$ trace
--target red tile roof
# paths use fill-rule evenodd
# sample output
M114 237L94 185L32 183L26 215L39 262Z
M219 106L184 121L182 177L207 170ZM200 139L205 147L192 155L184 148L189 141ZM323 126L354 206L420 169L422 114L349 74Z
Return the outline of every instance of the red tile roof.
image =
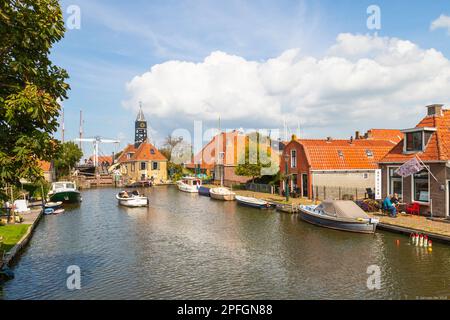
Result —
M379 140L360 139L351 141L347 140L306 139L305 139L299 139L295 141L303 146L311 170L344 170L367 169L378 169L377 162L390 151L395 144L391 141Z
M148 142L142 142L137 149L133 144L128 144L118 159L118 162L123 163L123 162L140 161L167 161L167 158L154 146ZM127 154L132 153L132 155L130 159L127 158Z
M51 163L47 161L44 161L38 160L38 164L41 169L45 172L47 172L51 171Z
M403 135L401 131L397 129L371 129L369 130L368 131L368 139L371 140L381 140L390 141L394 143L398 143L399 142L403 139Z
M415 128L435 128L438 130L432 134L424 152L415 153L424 161L446 161L450 160L450 110L443 110L442 116L426 116ZM407 161L415 156L415 154L403 154L403 138L387 155L380 160L380 162L387 163L398 162L402 163Z

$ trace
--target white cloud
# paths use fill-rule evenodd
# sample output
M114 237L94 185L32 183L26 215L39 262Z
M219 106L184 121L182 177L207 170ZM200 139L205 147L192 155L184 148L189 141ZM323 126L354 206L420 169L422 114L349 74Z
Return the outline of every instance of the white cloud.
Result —
M430 26L430 30L435 31L433 30L444 28L442 29L447 29L448 34L450 35L450 16L449 16L442 14L437 19L432 22Z
M446 103L450 97L450 61L441 53L433 49L422 49L412 42L399 39L364 35L340 34L335 44L328 49L327 55L320 57L303 55L299 49L287 50L277 57L263 61L251 61L219 51L213 52L201 62L171 61L153 66L151 70L133 78L126 86L130 98L123 103L125 107L137 111L139 101L143 102L146 113L150 115L150 121L156 130L172 130L169 125L191 127L193 120L217 121L219 116L234 127L249 126L260 128L281 127L284 119L295 129L299 120L308 133L321 136L328 134L339 135L340 130L345 130L344 135L357 129L367 129L373 127L400 128L412 126L425 114L424 105L431 103Z

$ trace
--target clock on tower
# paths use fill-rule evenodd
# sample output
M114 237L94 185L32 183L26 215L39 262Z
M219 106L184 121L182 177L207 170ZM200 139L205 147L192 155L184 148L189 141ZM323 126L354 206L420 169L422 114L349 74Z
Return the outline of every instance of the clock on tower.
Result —
M146 141L147 139L147 123L144 116L142 109L142 106L140 106L140 109L137 117L135 123L135 145L136 149L141 143Z

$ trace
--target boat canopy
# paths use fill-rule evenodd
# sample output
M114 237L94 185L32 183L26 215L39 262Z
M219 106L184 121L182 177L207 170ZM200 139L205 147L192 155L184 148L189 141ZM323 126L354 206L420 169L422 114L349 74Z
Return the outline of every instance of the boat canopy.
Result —
M332 216L339 218L363 218L367 219L370 218L355 202L347 200L336 200L332 201L324 201L316 208L324 211L327 215Z

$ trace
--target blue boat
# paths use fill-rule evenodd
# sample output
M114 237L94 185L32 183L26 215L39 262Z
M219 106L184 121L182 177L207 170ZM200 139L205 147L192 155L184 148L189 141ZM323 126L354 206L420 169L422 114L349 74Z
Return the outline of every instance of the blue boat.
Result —
M210 188L202 186L200 186L198 190L198 193L203 196L207 196L210 197Z

